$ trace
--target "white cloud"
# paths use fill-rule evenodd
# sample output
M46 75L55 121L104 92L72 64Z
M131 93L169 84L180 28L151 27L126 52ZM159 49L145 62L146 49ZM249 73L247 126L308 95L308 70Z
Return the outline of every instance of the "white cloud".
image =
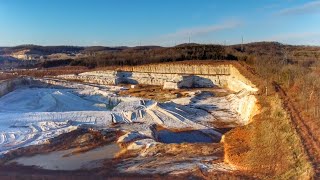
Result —
M146 45L153 45L172 46L177 45L183 43L187 43L189 37L191 38L191 42L198 43L213 43L212 38L211 40L206 38L205 35L209 35L213 33L230 29L234 29L237 28L243 24L241 21L233 20L228 20L230 21L225 21L221 23L213 24L205 26L192 27L188 28L181 29L171 33L160 35L156 37L145 39L143 40L143 44Z
M164 35L162 36L165 38L183 38L191 36L195 37L196 36L206 35L211 33L220 31L228 29L231 29L239 27L242 23L239 21L227 21L220 24L216 24L205 26L199 27L195 27L183 29L176 31L176 32Z
M320 12L320 1L318 0L316 1L314 1L303 4L299 6L288 8L283 9L279 11L276 15L289 15L300 14L315 13Z

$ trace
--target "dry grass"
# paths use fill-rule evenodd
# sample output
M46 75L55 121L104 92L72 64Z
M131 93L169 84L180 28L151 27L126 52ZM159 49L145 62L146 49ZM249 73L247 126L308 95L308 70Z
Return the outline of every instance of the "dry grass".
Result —
M309 163L299 138L291 123L289 116L283 108L281 100L276 94L271 94L273 95L265 96L261 95L257 97L262 106L261 113L255 116L253 121L249 125L242 127L233 129L225 135L225 159L231 163L236 165L242 169L257 174L264 178L277 178L281 179L300 178L310 178L313 172L311 164Z
M258 100L260 109L260 113L252 118L253 119L249 125L238 127L226 133L224 139L225 161L235 165L240 169L244 171L249 172L260 178L275 179L287 179L298 178L302 179L311 178L313 175L313 171L311 163L310 163L302 145L302 143L295 129L289 116L283 107L282 102L278 95L274 90L270 83L261 80L262 78L257 74L253 68L245 64L236 63L232 63L240 72L244 76L257 85L260 90L256 96ZM268 86L268 96L266 96L265 87Z
M42 78L46 76L54 76L68 74L77 74L82 73L88 71L88 68L84 67L70 66L66 66L64 67L53 68L43 69L36 69L38 70L33 69L21 70L16 70L15 73L20 76L29 76Z

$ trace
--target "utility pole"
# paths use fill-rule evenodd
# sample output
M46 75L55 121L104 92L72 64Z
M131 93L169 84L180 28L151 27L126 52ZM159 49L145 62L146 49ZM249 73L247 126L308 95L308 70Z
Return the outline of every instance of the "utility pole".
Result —
M283 52L282 51L283 55L283 65L286 65L288 63L287 56L287 51L286 47L282 50Z
M190 35L189 38L189 45L191 41L190 40Z
M242 53L244 51L243 46L243 35L242 37L241 49Z
M266 96L268 96L268 87L266 86L265 88Z
M226 40L224 40L224 47L223 45L224 53L224 58L228 57L227 56L226 47Z
M268 96L268 81L266 81L264 85L265 85L265 95Z

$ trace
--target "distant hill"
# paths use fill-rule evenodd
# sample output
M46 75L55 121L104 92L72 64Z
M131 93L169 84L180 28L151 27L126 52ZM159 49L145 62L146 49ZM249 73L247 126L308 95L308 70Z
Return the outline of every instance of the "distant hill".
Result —
M47 46L29 45L19 45L21 46L10 47L4 48L3 51L7 54L9 54L21 51L27 50L31 53L37 53L41 54L46 55L57 53L76 53L81 51L84 50L84 47L68 46Z
M294 45L290 45L282 44L278 42L253 42L255 43L250 43L242 45L241 44L237 45L233 45L228 47L229 52L234 55L241 57L246 56L247 58L251 56L252 57L253 56L262 58L263 57L272 59L276 60L284 60L284 59L288 62L300 62L305 61L303 62L315 61L320 60L320 47L318 46L312 46Z
M209 44L204 44L188 43L182 44L172 47L150 46L144 46L128 47L124 46L118 47L92 46L87 47L69 46L48 46L24 45L13 47L0 47L0 55L2 58L10 61L19 59L22 60L35 60L45 65L45 67L64 65L70 63L70 65L80 65L90 67L100 67L114 65L138 65L143 64L165 62L189 60L239 60L250 61L253 57L268 58L278 61L285 59L289 62L302 61L312 61L320 59L320 47L308 46L299 46L287 45L276 42L255 42L253 43L232 45L228 46ZM53 63L49 61L58 61Z

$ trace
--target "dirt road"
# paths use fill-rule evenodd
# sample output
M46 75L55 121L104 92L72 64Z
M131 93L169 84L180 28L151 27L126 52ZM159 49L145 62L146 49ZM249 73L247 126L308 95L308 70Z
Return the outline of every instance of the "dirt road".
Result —
M284 107L289 114L291 118L292 122L302 141L302 143L311 163L312 163L313 166L315 171L315 176L314 178L316 179L320 177L320 137L318 137L313 131L312 133L311 127L314 126L315 121L309 119L307 120L302 118L299 112L294 105L293 101L287 96L286 92L282 89L280 85L273 81L273 85L277 93L278 93L284 104Z

